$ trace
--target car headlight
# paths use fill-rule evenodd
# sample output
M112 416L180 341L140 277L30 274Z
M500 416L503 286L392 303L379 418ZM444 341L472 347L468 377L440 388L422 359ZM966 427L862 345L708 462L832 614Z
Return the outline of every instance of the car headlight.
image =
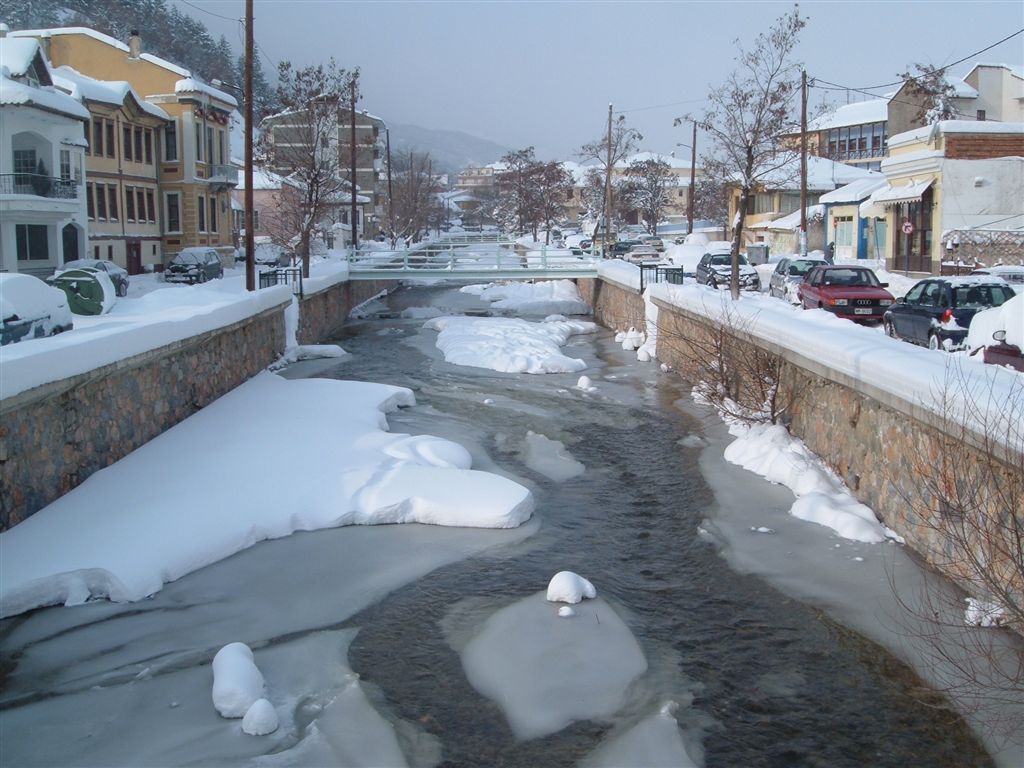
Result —
M882 299L880 302L880 306L890 306L893 302L892 300L886 299Z

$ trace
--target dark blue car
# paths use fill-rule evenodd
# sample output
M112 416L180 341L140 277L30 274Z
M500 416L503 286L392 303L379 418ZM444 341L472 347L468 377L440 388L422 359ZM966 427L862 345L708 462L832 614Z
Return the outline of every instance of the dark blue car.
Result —
M978 311L997 306L1014 297L1014 291L1004 282L981 276L939 277L924 279L913 286L904 297L898 299L884 314L883 321L886 333L890 336L935 349L953 350L962 346L966 338L971 320Z

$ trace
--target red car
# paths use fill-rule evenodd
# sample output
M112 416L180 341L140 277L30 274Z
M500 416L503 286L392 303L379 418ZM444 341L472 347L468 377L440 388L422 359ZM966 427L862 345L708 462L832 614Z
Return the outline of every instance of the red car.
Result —
M893 295L886 291L887 283L881 283L871 269L854 265L820 265L812 269L797 290L803 309L820 308L845 318L860 322L881 322L885 312L895 301Z

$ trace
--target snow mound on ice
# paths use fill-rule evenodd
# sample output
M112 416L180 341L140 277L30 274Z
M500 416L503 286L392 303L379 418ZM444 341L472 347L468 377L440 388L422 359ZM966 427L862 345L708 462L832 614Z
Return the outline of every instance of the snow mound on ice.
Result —
M585 465L573 458L562 442L550 439L543 435L528 431L525 441L524 462L529 468L556 482L563 482L584 473Z
M553 576L548 585L546 599L553 602L579 603L584 599L591 599L596 598L596 589L590 581L571 571L561 571Z
M263 698L265 686L264 678L255 664L252 651L245 643L235 642L227 645L220 649L213 659L212 668L214 677L212 695L214 706L224 718L243 718L256 701Z
M569 280L557 280L535 283L527 283L515 281L462 287L461 292L477 294L481 299L492 303L492 308L534 315L584 315L590 313L590 307L583 300L575 283Z
M279 723L278 716L271 703L266 698L260 698L254 702L245 714L242 721L242 730L248 735L267 735L277 730Z

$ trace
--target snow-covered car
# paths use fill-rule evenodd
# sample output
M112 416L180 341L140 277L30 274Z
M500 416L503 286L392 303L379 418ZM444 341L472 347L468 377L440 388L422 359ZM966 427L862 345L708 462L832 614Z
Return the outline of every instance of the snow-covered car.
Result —
M965 342L971 322L977 313L988 308L1001 306L1015 295L1010 286L989 276L977 275L962 277L931 278L920 281L884 313L883 322L886 333L890 336L935 349L959 349Z
M15 273L0 273L0 346L22 340L47 337L73 328L73 317L64 292L47 284L42 280L31 275Z
M67 270L84 269L94 269L106 272L114 286L117 297L123 297L127 295L129 284L129 276L127 270L109 260L97 259L79 259L66 262L54 272L54 274L46 281L52 285L54 279Z
M661 252L665 250L665 242L659 237L651 235L646 235L641 238L642 242L654 248L658 251Z
M182 250L173 257L164 271L164 279L168 282L204 283L209 279L223 277L223 266L215 249L199 247L190 247Z
M980 349L985 363L1011 367L1024 373L1024 294L1018 294L1000 306L980 311L974 316L967 334L966 346L972 350L971 354L976 354Z
M813 268L797 289L803 309L819 308L841 317L859 322L880 322L885 312L896 300L886 289L888 283L882 283L870 268L850 265L833 265L825 264Z
M973 270L972 275L985 275L997 277L1010 284L1016 293L1024 292L1024 266L1006 265L998 265L1000 266L984 267Z
M647 244L637 244L630 247L629 251L624 256L625 260L635 264L644 262L657 261L660 257L659 252L653 247Z
M797 288L803 281L812 268L826 263L824 259L814 258L798 258L786 257L779 261L769 280L768 292L770 296L790 301L795 304L799 303Z
M696 266L695 273L696 282L713 288L728 287L731 277L731 243L724 246L718 246L713 251L705 253ZM760 278L757 272L747 261L746 257L742 254L738 254L739 268L739 287L744 290L759 291L761 287Z

